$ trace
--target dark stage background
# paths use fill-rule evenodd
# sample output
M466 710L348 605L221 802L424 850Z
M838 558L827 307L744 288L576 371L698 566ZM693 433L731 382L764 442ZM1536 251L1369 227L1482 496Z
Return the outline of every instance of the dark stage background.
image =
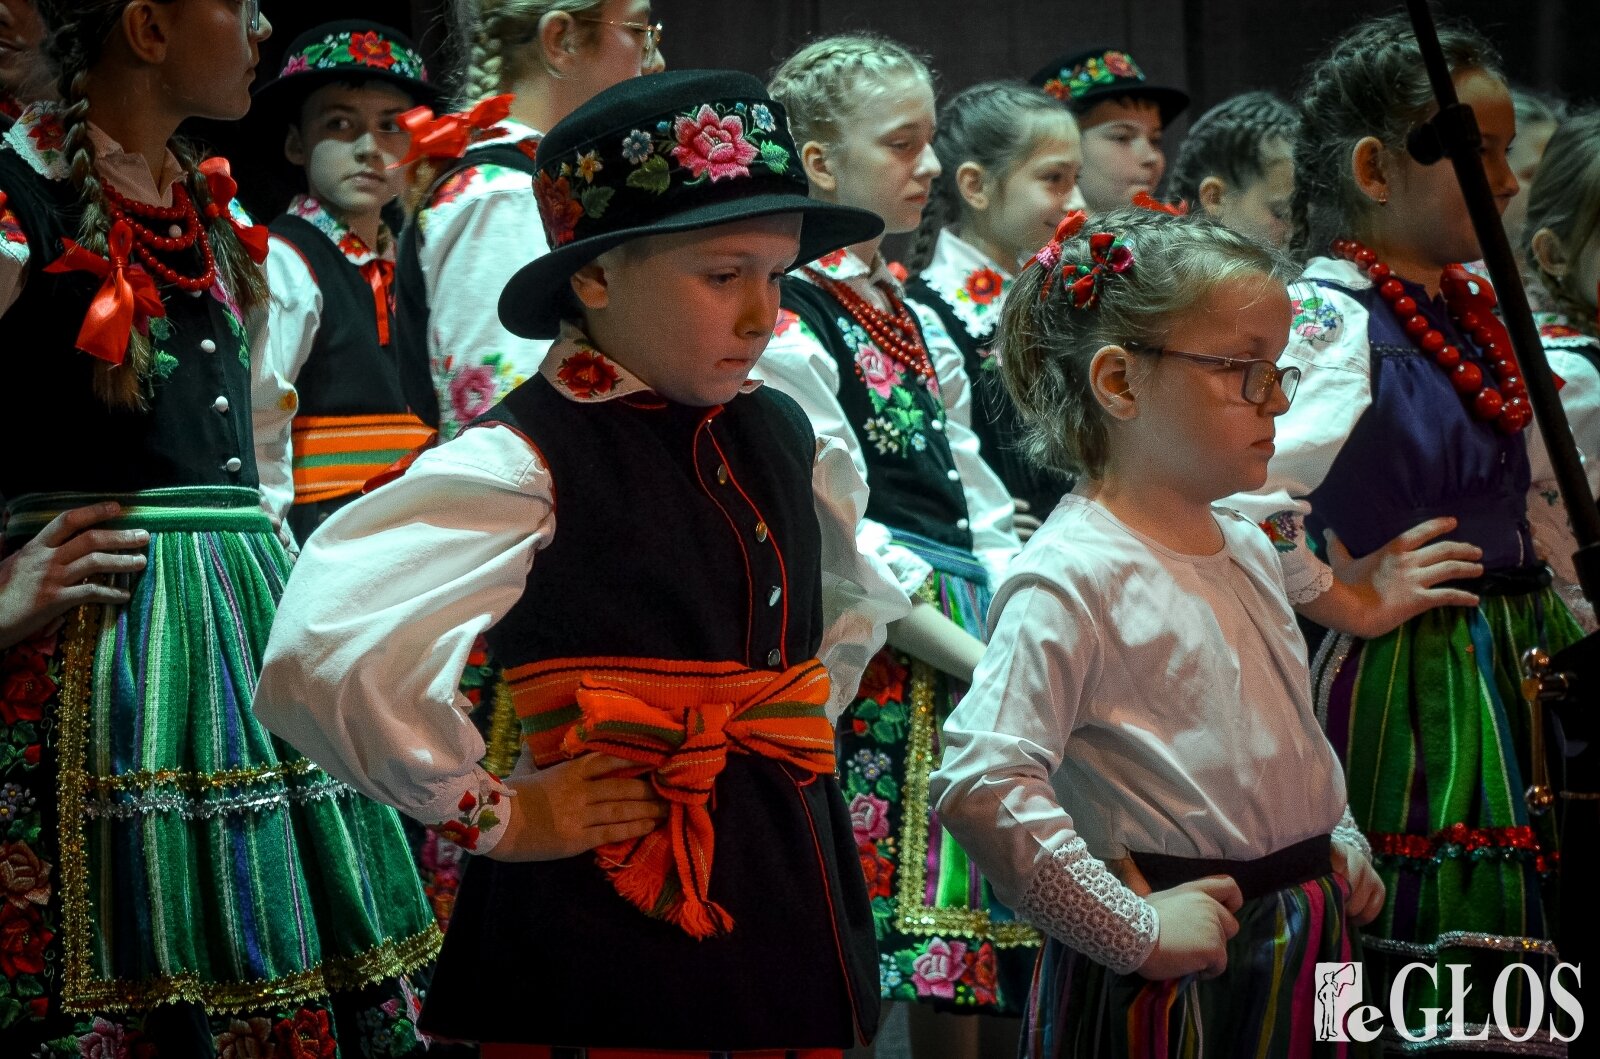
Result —
M1187 89L1195 105L1169 132L1168 157L1173 157L1188 118L1235 92L1267 87L1291 99L1302 70L1333 37L1366 16L1398 9L1394 0L1101 0L1095 4L1044 0L655 0L655 16L665 24L664 50L669 67L722 66L764 75L806 38L846 30L871 29L896 37L930 56L943 96L983 79L1026 76L1059 54L1104 44L1130 50L1151 80ZM1593 0L1445 0L1434 5L1438 13L1466 18L1497 43L1513 82L1581 101L1600 100L1600 66L1593 57L1600 42L1600 10ZM328 0L316 3L264 1L275 35L264 44L262 71L271 70L291 38L318 22L343 17L373 17L411 32L439 70L451 71L454 55L447 28L450 0ZM259 212L276 212L270 201L284 192L272 164L280 140L227 128L201 127L195 130L233 158L245 185L245 202Z

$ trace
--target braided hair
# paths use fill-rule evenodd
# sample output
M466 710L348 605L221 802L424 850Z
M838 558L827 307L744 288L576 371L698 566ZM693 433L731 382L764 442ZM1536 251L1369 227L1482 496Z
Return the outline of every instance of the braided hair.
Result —
M996 350L1003 382L1025 423L1024 451L1035 464L1070 475L1098 479L1104 475L1110 459L1109 417L1093 396L1088 370L1095 353L1106 345L1160 347L1178 320L1206 300L1219 285L1254 273L1287 282L1294 267L1274 249L1208 220L1126 206L1099 216L1061 245L1058 264L1030 263L1020 274L1002 309ZM1101 231L1112 233L1132 250L1133 266L1104 282L1091 306L1080 306L1061 288L1063 272L1071 263L1091 261L1090 238Z
M1018 81L994 81L977 84L957 94L939 110L939 134L933 145L943 170L932 184L929 200L903 263L912 276L920 274L931 262L940 230L963 222L966 208L957 183L957 171L963 163L973 162L1001 181L1030 156L1044 135L1073 126L1071 112L1059 101Z
M1167 182L1170 196L1197 205L1200 185L1207 177L1218 176L1231 188L1245 189L1265 175L1269 161L1268 148L1276 141L1292 144L1298 120L1295 109L1269 91L1254 91L1231 97L1206 112L1192 125L1175 160Z
M522 75L529 45L538 39L540 21L548 14L562 12L576 15L594 12L603 6L605 0L459 0L455 5L456 31L468 56L459 94L461 106L469 107L485 98L502 93Z
M1339 39L1310 69L1298 100L1299 122L1294 144L1293 251L1303 259L1326 253L1332 239L1341 235L1363 236L1375 205L1357 188L1350 162L1355 145L1365 137L1374 136L1391 152L1405 152L1406 136L1435 110L1435 100L1416 39L1405 15L1391 15L1365 21ZM1438 37L1452 75L1478 69L1503 80L1496 54L1488 41L1468 25L1459 22L1439 24Z
M905 46L884 36L868 33L849 33L815 40L803 46L774 70L769 83L769 92L785 109L793 139L798 146L813 141L830 145L838 142L844 122L854 116L856 103L862 96L857 86L863 76L880 82L898 74L910 74L933 86L933 77L925 62Z
M62 152L68 164L68 176L78 194L82 211L77 242L94 254L107 254L111 215L105 190L94 168L95 154L89 131L91 117L89 93L93 73L112 34L119 30L121 15L129 0L39 0L39 11L50 31L44 48L55 68L64 108L61 113L64 134ZM212 203L207 182L198 171L200 152L178 139L169 145L186 174L188 189L205 226L221 282L244 314L265 306L268 297L264 271L252 261L225 214L209 218L207 208ZM147 336L134 332L123 364L95 363L94 392L108 407L141 410L147 407L147 393L155 352Z

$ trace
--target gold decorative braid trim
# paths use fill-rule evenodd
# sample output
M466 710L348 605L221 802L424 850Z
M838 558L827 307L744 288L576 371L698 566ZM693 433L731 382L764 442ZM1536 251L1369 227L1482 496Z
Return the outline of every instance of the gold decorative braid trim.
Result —
M269 783L301 777L323 771L310 760L301 759L274 766L263 766L204 773L176 769L144 770L109 776L87 776L88 789L96 793L107 793L149 789L158 786L172 784L186 791L202 792L226 787Z
M495 676L487 747L482 767L499 779L508 776L515 766L522 747L521 727L515 708L510 688L503 675L497 672Z
M934 691L938 674L931 665L912 658L910 669L910 714L898 873L895 927L903 933L915 936L975 937L991 939L997 948L1040 945L1042 941L1038 930L1018 922L996 922L982 909L930 908L924 902L927 886L927 851L930 814L929 775L932 770L933 736L936 723Z
M388 940L356 956L332 959L312 968L275 979L232 983L204 982L190 972L135 982L123 980L97 981L64 996L63 1009L76 1014L148 1010L162 1004L185 1001L201 1004L209 1015L229 1015L295 1004L337 991L348 992L408 972L434 958L442 942L442 933L431 923L420 933L404 940Z
M84 770L93 662L105 608L97 606L80 606L68 618L59 699L61 708L58 750L58 795L62 917L64 937L64 978L62 991L65 1010L75 1011L75 999L90 986L87 857L83 825L88 776Z

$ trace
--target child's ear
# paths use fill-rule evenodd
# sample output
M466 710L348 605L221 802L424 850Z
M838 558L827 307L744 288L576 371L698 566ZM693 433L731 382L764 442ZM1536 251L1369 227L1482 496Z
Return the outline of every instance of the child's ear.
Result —
M837 179L831 171L829 152L827 145L811 139L800 147L800 156L802 167L813 188L830 194L837 190Z
M1208 216L1215 218L1220 214L1222 200L1227 190L1226 183L1218 176L1207 176L1197 187L1197 201Z
M297 125L289 125L286 130L284 146L284 153L287 161L292 165L299 167L303 167L309 162L301 132Z
M986 174L983 166L971 161L965 161L955 171L955 184L961 196L970 208L980 212L988 208L990 198L986 185Z
M1557 234L1550 227L1541 227L1531 238L1531 250L1542 271L1557 279L1564 278L1569 266L1566 253Z
M572 15L564 11L547 12L539 21L534 42L539 51L540 60L546 69L557 76L565 76L577 59L576 23Z
M608 280L604 268L597 259L587 263L575 271L571 278L572 289L584 307L591 310L603 309L609 304L609 291Z
M1387 151L1381 141L1374 137L1369 136L1361 139L1352 149L1351 168L1357 186L1367 197L1380 206L1387 205L1390 195L1390 181L1387 162Z
M1136 418L1137 412L1136 398L1131 387L1131 377L1135 356L1120 345L1102 346L1094 355L1089 366L1089 382L1095 401L1114 418L1124 421Z
M156 3L151 0L134 0L123 9L120 22L126 44L135 58L149 64L159 64L166 59L169 29L168 18L176 14L177 5Z

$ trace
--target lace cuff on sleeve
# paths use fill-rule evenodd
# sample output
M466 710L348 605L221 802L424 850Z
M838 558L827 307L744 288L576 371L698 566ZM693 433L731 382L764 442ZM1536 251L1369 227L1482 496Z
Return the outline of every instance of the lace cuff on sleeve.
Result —
M1370 844L1364 833L1356 824L1350 810L1347 805L1344 811L1340 821L1333 829L1331 835L1334 840L1345 842L1356 847L1370 861L1372 857L1372 852Z
M1075 836L1038 868L1016 911L1023 919L1119 974L1131 973L1144 963L1156 945L1159 919L1153 907L1120 882L1103 863L1091 855L1082 839Z

